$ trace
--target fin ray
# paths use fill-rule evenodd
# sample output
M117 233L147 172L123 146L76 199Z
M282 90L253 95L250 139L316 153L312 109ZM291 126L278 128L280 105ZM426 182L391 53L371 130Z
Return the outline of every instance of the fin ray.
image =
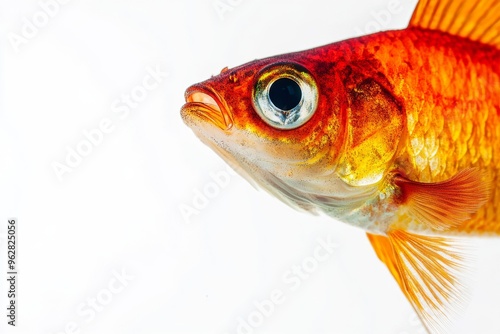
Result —
M395 177L394 182L400 187L403 198L403 203L407 206L408 214L417 221L422 223L435 230L448 230L457 226L466 220L480 208L488 199L490 191L485 173L477 168L469 168L463 170L448 180L442 182L432 183L424 183L412 181L400 176Z
M417 27L427 29L438 30L494 46L500 48L500 0L479 0L475 1L457 0L420 0L416 8L410 21L409 27Z
M446 332L451 326L451 321L460 309L460 305L466 300L465 285L463 284L464 274L468 272L465 264L467 249L461 246L453 239L441 237L434 237L411 234L402 230L392 230L386 236L367 234L368 237L380 260L384 262L398 283L401 289L412 305L427 329L431 332Z

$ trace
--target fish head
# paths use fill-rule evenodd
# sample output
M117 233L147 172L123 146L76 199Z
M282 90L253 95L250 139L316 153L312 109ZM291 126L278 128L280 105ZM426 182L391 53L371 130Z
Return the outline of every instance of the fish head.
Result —
M187 89L185 94L186 104L180 109L183 120L201 140L216 152L249 181L262 187L292 206L310 210L316 206L314 198L341 198L353 196L353 186L363 186L364 182L375 183L372 173L364 166L360 169L360 163L368 163L367 159L359 156L374 147L378 147L376 156L387 154L383 152L387 147L377 142L364 146L361 139L352 137L360 134L365 139L383 131L386 122L376 123L369 114L366 121L363 115L352 115L352 108L365 108L367 103L377 103L368 99L367 95L381 93L376 84L364 83L364 90L355 92L358 87L346 83L346 62L336 62L318 51L305 51L254 61L232 69L224 68L220 74ZM371 127L357 132L352 126L363 129L367 123ZM358 145L362 146L362 152L355 150ZM378 101L379 109L384 107L382 102ZM354 154L345 154L350 149ZM356 192L365 192L357 188Z

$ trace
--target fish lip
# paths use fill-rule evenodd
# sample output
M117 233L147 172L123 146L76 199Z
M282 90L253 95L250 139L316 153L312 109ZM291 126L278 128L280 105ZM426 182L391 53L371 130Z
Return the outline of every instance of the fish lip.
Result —
M196 84L188 88L185 93L185 100L186 102L181 109L181 114L185 121L187 117L194 117L208 121L219 127L223 130L229 130L233 124L233 118L228 106L216 91L210 87L198 84Z

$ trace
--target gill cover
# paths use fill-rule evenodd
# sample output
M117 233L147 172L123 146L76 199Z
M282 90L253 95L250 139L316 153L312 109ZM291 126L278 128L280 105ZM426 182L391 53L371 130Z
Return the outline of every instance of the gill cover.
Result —
M390 94L390 85L380 73L360 74L367 71L365 62L362 70L355 71L350 66L347 70L345 86L347 90L349 105L347 112L347 131L344 145L337 169L338 176L346 183L353 186L361 186L374 184L380 181L385 174L397 151L404 126L404 114L402 104Z

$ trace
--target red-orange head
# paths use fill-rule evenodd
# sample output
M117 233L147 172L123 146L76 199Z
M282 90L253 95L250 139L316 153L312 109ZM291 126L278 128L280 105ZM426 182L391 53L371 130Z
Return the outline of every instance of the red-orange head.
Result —
M362 186L379 181L386 168L388 155L393 156L396 144L380 144L386 137L387 124L395 123L398 129L402 122L401 110L386 88L386 83L373 76L376 61L356 60L357 54L345 43L338 43L311 50L258 60L232 69L224 68L220 74L206 81L189 87L186 92L186 103L180 111L184 120L202 141L208 145L245 176L253 180L289 204L306 208L314 207L312 198L325 197L344 198L353 192L345 189L354 186ZM375 173L360 164L371 163ZM375 138L375 142L366 144L368 138ZM378 168L381 159L385 161L383 168ZM398 122L389 118L398 115Z

